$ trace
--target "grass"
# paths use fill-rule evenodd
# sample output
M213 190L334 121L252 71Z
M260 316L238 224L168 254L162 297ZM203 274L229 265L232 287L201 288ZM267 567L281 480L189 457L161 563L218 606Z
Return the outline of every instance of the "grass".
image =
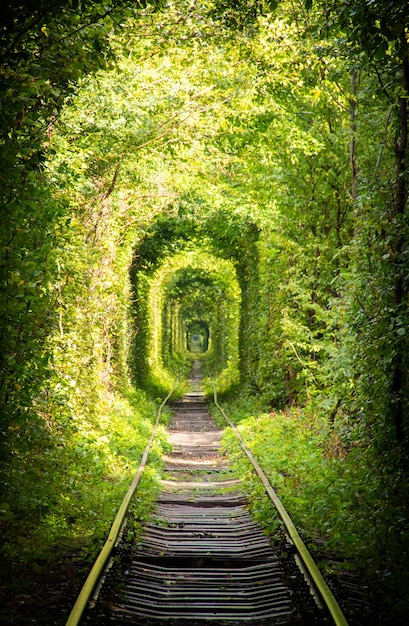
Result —
M63 561L73 561L84 571L90 567L104 543L121 502L131 483L151 432L156 412L155 404L141 392L133 391L123 395L116 395L102 402L93 416L78 415L68 424L50 423L45 426L42 418L32 419L14 441L15 454L8 472L8 483L0 502L0 526L2 533L2 562L0 568L2 586L12 594L33 585L45 572L58 568ZM150 455L151 466L144 474L131 508L133 519L142 524L158 491L161 454L167 447L164 430L161 425Z
M408 560L407 521L399 496L393 498L387 487L384 474L377 469L371 445L346 445L330 426L325 416L308 408L292 408L286 411L268 412L260 410L259 404L246 397L225 406L227 414L237 425L242 437L264 470L310 550L319 560L323 554L332 556L333 567L338 562L342 568L365 572L381 578L387 586L390 581L393 592L406 598L407 607ZM261 495L261 489L247 462L243 462L242 452L231 429L227 429L222 443L233 460L237 471L244 481L250 494L251 509L257 520L273 533L279 524L277 517ZM323 559L323 568L329 562ZM400 490L406 490L403 482Z

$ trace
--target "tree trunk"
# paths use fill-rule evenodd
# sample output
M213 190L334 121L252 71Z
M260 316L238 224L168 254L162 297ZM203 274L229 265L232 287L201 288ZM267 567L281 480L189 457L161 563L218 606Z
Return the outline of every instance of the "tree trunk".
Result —
M353 203L355 204L357 197L357 172L358 174L356 156L356 131L357 109L357 85L358 73L355 69L351 77L351 86L350 109L350 143L349 147L351 172L352 175L351 180L351 194Z

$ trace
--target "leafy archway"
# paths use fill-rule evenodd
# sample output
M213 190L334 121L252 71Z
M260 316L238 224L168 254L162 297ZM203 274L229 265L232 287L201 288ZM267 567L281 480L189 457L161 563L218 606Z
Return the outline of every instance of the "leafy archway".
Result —
M187 213L185 203L173 207L173 215L160 215L147 230L135 249L131 272L135 306L133 312L137 331L134 342L133 360L136 379L143 383L146 379L145 355L148 351L147 325L146 321L149 317L146 302L146 280L163 264L164 260L183 250L191 250L194 257L194 250L204 250L215 258L220 259L221 267L226 260L233 266L241 294L241 304L237 314L238 365L241 381L250 387L256 386L258 356L260 352L258 344L259 336L256 330L258 325L257 310L254 305L259 289L259 277L258 268L259 260L258 239L261 231L260 226L243 211L230 212L226 209L201 207L202 213L198 211L198 207L193 205ZM191 275L187 270L175 279L174 294L189 294L188 285L193 286L196 279L200 283L203 294L214 281L196 268ZM212 332L212 349L207 356L219 372L223 359L222 355L224 348L218 334ZM181 312L174 298L172 301L173 313L167 312L167 321L170 331L164 331L166 344L168 333L175 335L174 324L171 319L175 319L175 311ZM203 297L194 309L188 312L191 320L198 317L198 305L204 306ZM219 295L214 301L218 301Z
M220 389L237 382L239 358L238 344L240 312L240 289L233 264L229 261L213 255L206 250L188 248L165 258L155 271L138 271L138 297L135 310L138 327L134 341L133 359L135 374L145 384L159 389L170 385L173 378L186 363L190 356L186 343L187 329L201 320L201 329L206 328L206 361L213 374L217 375Z

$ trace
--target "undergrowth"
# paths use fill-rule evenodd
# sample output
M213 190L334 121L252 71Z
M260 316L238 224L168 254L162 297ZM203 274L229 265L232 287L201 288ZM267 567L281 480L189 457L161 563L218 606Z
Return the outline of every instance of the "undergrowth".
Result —
M407 545L404 532L405 522L403 509L398 496L394 501L385 486L385 477L376 467L370 445L351 445L347 447L329 424L325 416L308 408L292 408L285 411L263 413L258 402L245 398L230 402L226 409L227 414L237 426L245 442L264 470L310 550L318 559L324 554L333 558L331 567L338 562L340 567L374 574L393 586L395 593L404 595L407 582ZM228 428L222 441L251 494L251 506L257 520L273 532L277 525L276 517L265 504L257 505L260 488L254 478L232 430ZM394 525L401 525L401 541ZM325 558L321 566L329 567Z
M131 483L152 430L156 411L155 405L143 392L134 390L123 395L106 399L95 417L81 415L62 426L61 422L44 424L40 417L29 420L21 431L15 434L14 457L9 469L7 488L0 502L0 523L3 543L1 573L8 585L13 578L20 589L22 574L29 584L30 576L68 553L79 561L91 563L102 547L121 502ZM162 451L167 447L163 427L161 426L151 449L150 458L153 464L145 472L132 505L133 518L140 520L146 519L147 512L157 493Z

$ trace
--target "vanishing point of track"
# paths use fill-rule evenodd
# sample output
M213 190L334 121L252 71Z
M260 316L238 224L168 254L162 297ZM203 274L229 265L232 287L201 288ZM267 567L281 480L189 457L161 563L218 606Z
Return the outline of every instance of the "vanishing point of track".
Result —
M80 624L157 626L161 624L188 626L199 624L248 624L264 626L295 625L305 626L331 624L343 626L347 623L337 603L323 580L287 514L260 468L256 465L256 470L285 524L286 532L281 541L271 542L248 514L247 499L240 481L235 478L226 459L220 452L221 432L208 412L206 399L200 389L200 365L197 361L193 367L190 392L172 405L173 417L168 428L172 453L165 457L165 466L157 506L138 541L125 546L122 538L125 514L139 479L137 474L133 491L122 505L123 510L116 523L117 528L110 536L85 585L66 625ZM252 455L241 443L252 462Z

